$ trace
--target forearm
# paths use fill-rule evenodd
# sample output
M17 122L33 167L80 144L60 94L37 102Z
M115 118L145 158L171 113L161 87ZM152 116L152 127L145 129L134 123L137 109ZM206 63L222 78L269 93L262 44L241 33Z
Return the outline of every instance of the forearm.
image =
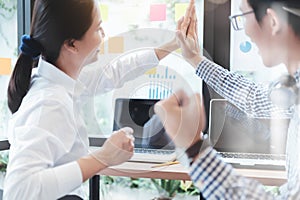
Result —
M95 175L96 174L106 168L108 167L94 157L89 155L89 156L84 157L77 160L77 162L79 165L81 170L83 182L84 182Z
M73 191L77 188L82 184L82 179L79 166L76 162L69 163L52 168L44 169L40 169L39 167L25 168L22 166L18 166L14 171L7 174L6 182L10 184L5 184L4 195L6 199L56 199L60 197L64 196Z
M274 106L268 97L268 88L250 81L241 75L227 70L220 66L206 59L205 58L198 66L196 73L200 78L210 86L213 90L243 111L255 117L268 117L272 116L289 117L289 110L284 110Z
M142 49L138 51L130 53L119 58L111 61L108 60L106 64L102 66L89 66L84 68L81 73L79 79L86 87L88 92L89 90L93 94L101 94L123 86L126 81L132 80L139 76L143 74L150 69L155 67L160 63L154 50L149 48L150 49Z
M176 42L175 37L173 40L159 47L154 49L156 55L158 59L158 60L162 60L164 58L172 52L178 49L179 48Z

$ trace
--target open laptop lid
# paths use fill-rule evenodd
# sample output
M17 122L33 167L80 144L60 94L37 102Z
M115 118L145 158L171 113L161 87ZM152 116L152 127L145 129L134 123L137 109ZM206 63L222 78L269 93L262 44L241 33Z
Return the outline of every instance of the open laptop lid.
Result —
M215 149L220 152L245 153L281 154L285 154L286 134L289 121L281 119L264 119L252 118L250 117L235 106L224 99L212 99L210 103L209 133L210 139Z
M155 103L159 101L158 99L139 99L123 98L119 98L115 100L114 118L113 129L114 131L126 126L130 127L134 130L135 144L135 148L161 149L174 150L175 146L167 134L158 116L154 112L154 107Z

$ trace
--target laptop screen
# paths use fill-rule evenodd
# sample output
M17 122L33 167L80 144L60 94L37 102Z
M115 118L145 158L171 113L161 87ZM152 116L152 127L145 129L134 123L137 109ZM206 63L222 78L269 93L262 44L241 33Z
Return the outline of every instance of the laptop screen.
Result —
M114 118L113 129L114 131L124 127L130 127L134 130L135 144L136 148L161 149L168 149L172 150L176 148L173 143L167 134L158 116L154 112L154 104L160 100L154 99L135 99L123 98L119 98L115 100Z
M253 118L248 115L229 102L223 99L212 99L210 105L209 136L212 143L217 151L221 152L244 153L248 153L285 154L286 135L288 124L288 120L284 119L269 119Z

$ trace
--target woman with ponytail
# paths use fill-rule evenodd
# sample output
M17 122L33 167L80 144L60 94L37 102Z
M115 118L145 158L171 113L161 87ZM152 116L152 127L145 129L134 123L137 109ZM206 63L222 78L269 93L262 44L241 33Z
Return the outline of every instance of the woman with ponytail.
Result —
M8 136L11 145L10 155L4 187L4 199L12 200L17 199L83 199L82 183L102 170L108 167L120 164L128 160L133 155L133 129L125 128L115 132L107 139L102 148L92 153L88 152L88 134L82 117L73 118L78 115L77 101L80 96L77 91L94 91L93 83L100 82L97 92L104 92L122 83L122 76L132 70L139 68L141 74L153 67L157 66L158 62L170 52L178 48L175 39L166 44L161 49L148 50L130 57L122 63L116 63L104 73L96 68L89 73L82 68L96 60L104 36L104 32L101 26L101 18L97 2L93 0L35 0L30 35L23 35L21 43L20 54L9 83L8 92L8 105L13 115L9 123Z

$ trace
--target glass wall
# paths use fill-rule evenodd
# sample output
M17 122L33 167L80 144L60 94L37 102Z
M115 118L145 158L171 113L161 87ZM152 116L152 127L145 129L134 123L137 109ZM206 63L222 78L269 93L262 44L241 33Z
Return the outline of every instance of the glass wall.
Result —
M268 84L283 74L287 73L286 68L282 65L277 66L271 69L264 66L260 55L256 46L245 33L245 30L235 31L231 25L231 36L230 43L231 47L230 56L230 67L231 71L235 71L242 74L246 76L250 79L258 83L264 83ZM231 1L231 14L233 15L240 14L239 5L240 7L241 0Z
M105 41L98 62L94 64L104 66L108 63L119 57L125 56L130 52L151 47L157 47L173 38L177 21L184 14L190 0L116 0L112 1L106 0L100 0L99 5L103 21L103 25L106 35ZM112 124L114 100L119 97L146 98L159 99L168 97L176 90L186 84L194 91L201 92L201 80L194 75L194 71L191 67L181 56L179 51L173 53L167 58L162 61L157 67L139 77L132 77L134 80L128 82L121 88L108 92L105 94L93 97L93 104L91 109L85 109L86 122L90 130L91 135L109 135L112 131ZM0 136L4 136L10 114L7 105L7 87L10 75L17 58L18 50L17 9L17 0L0 0L0 89ZM204 0L196 0L198 21L199 21L199 38L200 44L203 44L203 36ZM24 19L19 18L24 24L26 30L18 30L28 33L30 15L29 17L28 12ZM27 11L25 6L22 10ZM138 85L144 87L135 87Z
M157 47L171 40L175 35L176 25L180 17L184 16L189 0L128 0L118 0L114 1L104 0L100 0L100 9L103 21L103 26L106 36L104 44L101 49L99 61L90 67L97 66L106 67L117 60L127 56L132 52L138 52L150 47ZM94 96L91 104L84 108L85 120L88 125L90 134L106 136L112 133L114 108L114 102L116 98L138 98L161 99L168 97L176 90L185 86L190 88L194 91L201 92L201 80L195 75L194 70L181 56L180 50L173 53L161 61L159 65L146 73L136 77L132 76L127 77L129 81L120 88L109 92L103 95ZM198 29L200 44L203 44L203 32L204 0L196 0L197 12L199 24Z
M7 98L6 94L9 77L12 71L12 67L13 67L16 61L18 51L17 48L17 15L17 0L0 0L0 60L0 136L1 138L5 136L7 125L8 120L10 116L10 112L7 106Z

